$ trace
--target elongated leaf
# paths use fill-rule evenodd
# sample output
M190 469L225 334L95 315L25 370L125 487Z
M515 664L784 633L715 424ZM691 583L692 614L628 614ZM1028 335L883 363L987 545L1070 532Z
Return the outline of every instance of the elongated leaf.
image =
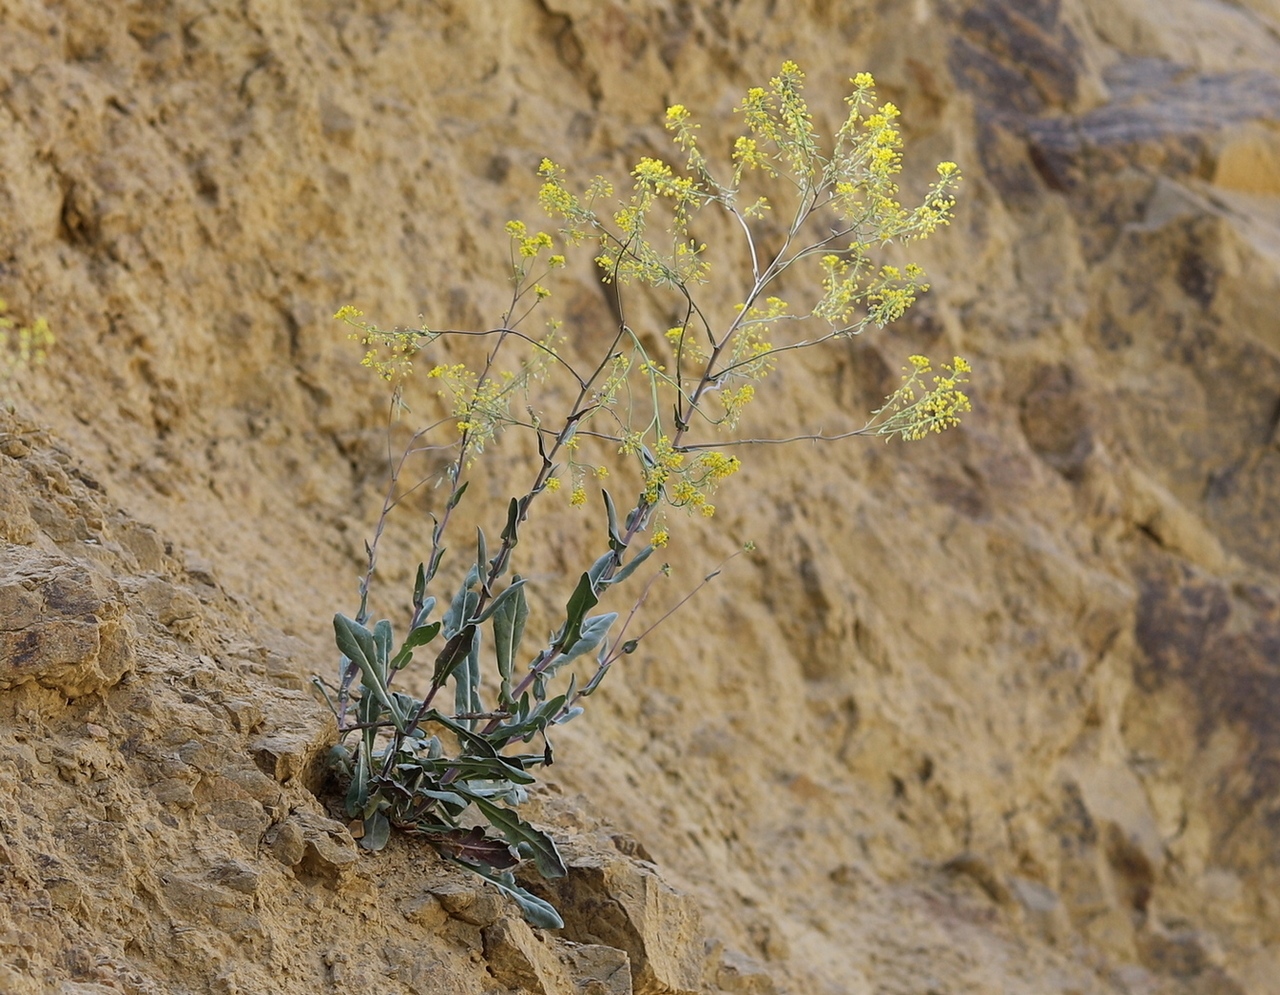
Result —
M470 665L470 657L474 654L476 630L472 629L472 638L467 650L466 659L453 669L453 678L455 682L454 709L455 713L462 713L471 711L472 687L472 671ZM474 723L468 720L462 720L468 729L473 729Z
M586 619L582 625L579 639L565 650L552 664L543 671L549 678L567 663L596 648L605 637L608 631L619 615L615 611Z
M521 819L514 811L494 803L480 795L473 793L469 795L493 828L502 834L512 845L527 844L532 850L535 863L542 876L549 879L563 877L567 872L563 861L550 836Z
M519 906L524 917L533 926L544 929L561 929L564 925L563 920L553 906L516 884L514 876L510 871L488 871L471 864L460 864L496 886L511 896Z
M610 578L602 583L607 586L620 583L628 578L653 552L655 547L650 544L636 554L629 562L624 565Z
M415 602L416 607L411 620L410 630L421 627L434 608L437 600L434 596L428 596L420 602Z
M495 600L492 617L497 665L500 677L499 708L506 710L512 705L511 680L514 662L523 634L529 611L527 601L523 591L523 580L517 579L518 587L515 583Z
M442 830L434 828L421 827L414 830L414 834L423 837L434 846L441 855L477 873L477 865L504 870L518 866L520 859L508 844L500 840L487 837L481 828Z
M527 583L527 579L517 577L512 584L500 593L482 612L475 620L477 624L482 624L495 614L507 600L516 597L518 591Z
M540 704L525 716L514 721L501 726L490 736L500 747L518 738L527 739L535 733L544 729L558 711L562 708L566 701L566 695L559 695Z
M339 649L352 660L358 663L362 658L366 663L376 661L376 648L372 634L363 624L338 613L334 620L336 641Z
M523 765L516 759L500 755L492 742L486 737L474 732L465 725L441 713L435 709L430 709L422 720L436 722L452 730L462 742L464 750L474 758L474 763L464 764L465 758L457 758L447 761L447 765L458 770L469 778L480 777L498 780L509 780L519 784L532 784L535 779L525 772Z
M369 767L367 750L361 750L358 755L354 773L345 801L344 807L348 817L353 817L364 808L368 795Z
M392 671L401 669L408 665L412 658L413 650L421 646L427 645L434 640L441 628L442 623L438 620L426 625L421 625L411 630L399 650L389 663Z
M501 534L502 540L512 549L518 544L518 527L520 512L520 503L514 496L509 502L506 526Z
M482 638L482 631L477 627L475 631L471 652L468 656L466 664L469 671L470 696L467 711L474 713L480 713L483 709L483 704L480 697L480 653ZM470 726L474 730L476 720L470 720Z
M390 835L390 823L386 815L381 811L376 811L364 820L364 833L358 842L361 848L376 852L385 847Z
M379 668L379 672L385 683L388 673L388 664L390 657L390 652L394 637L391 621L383 619L377 623L373 631L375 645L377 653L377 661Z
M415 615L419 614L424 602L426 584L425 565L420 562L416 574L412 601L415 611Z
M432 680L433 687L442 687L458 666L464 662L470 653L476 627L472 624L466 626L449 640L436 659Z
M468 627L472 630L472 641L465 662L457 667L454 672L455 686L455 711L459 713L482 711L482 706L479 695L479 659L481 636L479 628L473 625ZM475 720L462 720L468 729L474 730Z
M335 636L338 648L360 666L364 679L363 684L369 688L389 713L398 731L405 732L405 716L390 695L376 663L377 650L372 636L365 627L339 613L334 618Z
M600 589L609 582L601 580L605 573L617 565L619 555L611 550L598 558L588 570L588 576L594 589Z
M466 808L469 803L459 795L453 792L422 787L418 787L415 793L456 808L460 810Z
M613 500L607 490L602 490L603 497L606 509L608 529L608 539L610 548L613 553L620 555L626 550L627 546L619 534L616 509Z
M587 612L597 604L599 600L588 574L583 573L566 606L566 620L556 641L560 650L573 646L580 638L582 624Z
M443 765L460 774L457 780L466 781L482 780L498 782L507 781L514 785L530 785L536 783L536 778L525 770L518 758L486 759L471 757L467 758L456 758Z
M469 481L463 483L458 489L450 498L447 504L448 509L452 509L456 507L461 500L469 485Z
M483 579L487 574L488 549L486 540L482 529L477 526L477 558L476 562L478 575Z
M443 630L446 636L453 636L469 620L472 610L479 598L471 589L477 582L480 575L473 564L464 581L451 603L450 607L443 617Z

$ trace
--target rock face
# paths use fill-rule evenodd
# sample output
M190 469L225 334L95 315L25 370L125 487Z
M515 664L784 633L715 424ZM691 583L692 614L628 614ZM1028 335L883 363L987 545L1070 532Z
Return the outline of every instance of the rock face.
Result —
M60 339L48 365L3 386L15 405L0 435L0 992L260 992L989 992L1267 995L1280 973L1280 454L1280 9L1271 0L922 0L912 4L541 0L480 3L0 2L0 295L20 322L44 314ZM560 738L553 781L530 804L571 855L561 936L531 931L505 901L404 838L367 857L324 806L323 758L334 732L307 681L332 666L327 619L348 610L385 477L385 398L327 316L349 301L384 323L487 326L504 307L507 217L530 217L540 156L620 180L636 156L663 151L662 108L677 99L701 115L709 149L733 133L733 101L790 57L805 66L817 123L830 131L848 75L867 68L904 112L911 191L938 158L960 161L967 177L957 223L921 249L934 289L898 327L781 370L754 428L778 435L855 421L887 391L910 352L963 353L975 363L975 411L960 432L907 447L849 444L755 451L720 500L723 532L678 523L671 559L690 586L739 539L759 544L626 662ZM550 606L593 547L578 518L550 516L555 548L531 549L521 566ZM399 613L431 496L391 524L376 603ZM551 299L583 344L615 320L585 260ZM474 513L500 518L510 487L497 463ZM719 304L742 299L728 274Z

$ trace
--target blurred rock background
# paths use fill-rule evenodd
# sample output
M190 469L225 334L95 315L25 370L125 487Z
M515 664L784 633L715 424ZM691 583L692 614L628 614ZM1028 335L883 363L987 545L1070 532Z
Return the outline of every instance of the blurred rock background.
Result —
M0 0L0 293L20 322L45 315L60 340L47 365L12 383L0 447L0 992L796 993L1261 995L1280 990L1280 11L1276 0L719 0L366 0L354 2ZM554 776L530 809L563 840L574 869L559 897L569 925L559 938L534 934L502 901L408 840L364 858L315 796L332 728L306 681L333 668L330 615L354 610L362 550L383 496L386 397L329 315L351 302L384 324L491 325L504 308L508 217L537 221L535 167L542 156L620 181L637 155L666 152L661 111L678 100L699 115L709 148L733 132L733 104L790 57L803 65L817 121L831 131L851 74L867 69L904 112L907 201L942 158L966 170L957 222L918 251L935 287L900 326L807 358L767 380L769 425L783 431L861 423L913 351L973 360L975 410L961 430L910 447L863 442L756 451L721 496L714 528L676 522L677 583L689 586L745 538L759 544L613 675L584 718L562 732ZM594 546L568 511L543 525L555 544L522 565L553 605ZM397 615L426 541L426 500L391 525L377 607ZM586 263L571 270L550 302L586 348L614 319ZM474 511L504 508L509 489L498 464Z

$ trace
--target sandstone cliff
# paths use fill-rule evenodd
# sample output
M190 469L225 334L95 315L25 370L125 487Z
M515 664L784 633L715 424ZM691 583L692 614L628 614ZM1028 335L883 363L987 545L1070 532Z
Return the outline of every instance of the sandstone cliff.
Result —
M47 316L60 341L48 365L15 383L0 447L0 992L502 992L1085 993L1265 995L1280 989L1280 445L1280 7L1272 0L858 0L484 0L0 2L0 295L19 319ZM862 443L759 451L722 499L722 530L684 529L687 582L746 537L761 549L626 663L563 736L554 776L531 808L570 855L562 935L532 932L508 905L406 839L365 857L317 797L332 726L306 690L309 674L332 668L328 617L353 608L362 547L382 497L384 398L328 315L350 301L384 322L485 323L501 313L507 217L530 217L540 156L620 178L636 156L666 150L659 116L675 100L701 113L709 136L729 133L734 101L789 57L805 65L819 121L831 121L850 74L867 68L903 110L914 186L937 159L956 159L968 175L957 222L923 253L935 289L901 326L791 368L767 384L784 431L855 418L882 396L909 352L962 353L974 361L976 409L960 432L909 447ZM584 338L613 319L587 266L570 273L554 302ZM425 538L412 516L389 536L379 606L393 612ZM554 602L577 539L526 564Z

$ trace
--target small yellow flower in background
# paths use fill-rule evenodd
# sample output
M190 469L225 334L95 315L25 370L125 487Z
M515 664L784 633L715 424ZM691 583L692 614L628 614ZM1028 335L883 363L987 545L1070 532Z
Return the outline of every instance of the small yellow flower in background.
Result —
M554 493L560 489L561 485L561 480L557 477L552 476L545 481L545 486L547 490Z
M579 507L586 503L587 497L585 487L581 485L578 485L573 488L570 498L570 506Z
M670 538L669 532L664 527L656 531L652 537L652 545L658 548L662 548L668 545Z
M55 338L45 317L38 317L29 325L20 325L6 314L8 307L6 300L0 299L0 386L23 368L42 365L47 360L47 352L54 344ZM10 341L11 331L16 341Z

